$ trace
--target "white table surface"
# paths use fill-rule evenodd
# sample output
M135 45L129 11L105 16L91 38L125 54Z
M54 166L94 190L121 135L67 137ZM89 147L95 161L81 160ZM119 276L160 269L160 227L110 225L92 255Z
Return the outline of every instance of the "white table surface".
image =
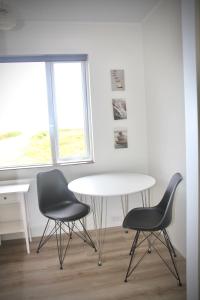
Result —
M74 180L69 183L68 188L73 192L84 195L105 197L110 196L117 196L128 195L134 193L143 191L152 187L156 182L154 178L148 175L135 173L103 173L105 174L100 174L87 176L79 178Z

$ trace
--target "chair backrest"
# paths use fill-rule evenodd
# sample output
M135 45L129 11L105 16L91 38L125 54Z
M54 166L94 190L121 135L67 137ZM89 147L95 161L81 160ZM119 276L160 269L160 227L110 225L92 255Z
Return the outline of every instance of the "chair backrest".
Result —
M38 200L39 206L41 213L45 213L48 209L60 203L67 202L69 203L78 201L73 193L68 189L68 185L67 181L64 176L60 170L55 169L50 171L44 172L37 174L37 186Z
M172 217L172 209L174 197L175 192L178 185L182 180L183 178L181 174L179 173L175 173L172 177L169 183L161 201L160 202L157 206L161 211L163 215L162 219L160 223L159 227L164 228L165 228L171 223Z

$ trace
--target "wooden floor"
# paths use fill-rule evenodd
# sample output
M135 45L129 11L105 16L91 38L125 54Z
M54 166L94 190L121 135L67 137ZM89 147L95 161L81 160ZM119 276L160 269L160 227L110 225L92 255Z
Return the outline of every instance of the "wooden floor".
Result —
M185 282L185 261L180 255L176 258L177 264L183 285L182 287L177 286L176 280L162 262L157 254L153 252L147 255L131 276L128 282L124 284L124 278L129 260L128 254L131 243L132 233L125 234L120 228L116 228L107 230L104 248L104 261L101 267L97 267L97 257L93 250L74 236L64 263L64 270L59 270L58 263L56 242L53 237L41 250L39 254L35 252L38 241L36 238L31 244L31 254L27 255L24 241L22 240L3 242L0 248L0 299L5 300L19 300L38 299L59 300L63 299L68 300L153 300L182 300L186 299ZM169 257L165 247L159 242L157 245L163 255ZM137 249L137 253L140 255L146 250L147 244Z

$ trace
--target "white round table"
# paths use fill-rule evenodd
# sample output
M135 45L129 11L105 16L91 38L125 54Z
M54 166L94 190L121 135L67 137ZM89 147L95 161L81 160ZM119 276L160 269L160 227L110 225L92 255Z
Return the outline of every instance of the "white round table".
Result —
M155 179L152 177L147 175L134 173L107 173L103 174L100 174L87 176L76 179L70 182L68 186L70 190L79 194L85 195L105 197L106 196L115 196L128 195L134 193L143 191L148 189L152 187L155 183Z
M68 184L68 188L73 192L78 194L82 196L90 196L91 200L92 210L94 219L94 223L97 234L98 264L101 265L102 263L102 247L104 240L105 233L102 229L107 226L103 226L103 221L106 225L107 211L107 201L103 201L108 197L115 196L121 196L122 207L124 216L128 213L128 195L140 192L142 197L142 202L143 206L150 206L150 189L156 182L154 178L150 176L144 174L130 173L105 173L103 174L98 174L82 177L74 180Z

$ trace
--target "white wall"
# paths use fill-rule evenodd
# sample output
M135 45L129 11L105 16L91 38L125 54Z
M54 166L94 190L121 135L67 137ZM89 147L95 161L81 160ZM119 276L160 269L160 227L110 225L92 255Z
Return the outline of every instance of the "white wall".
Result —
M67 179L69 180L92 173L115 171L126 171L147 172L147 150L146 127L145 102L143 64L142 37L141 28L141 24L108 24L100 23L87 24L60 22L25 22L22 27L12 31L6 32L2 40L0 36L0 55L16 54L36 54L59 53L87 53L89 57L91 85L91 95L94 137L94 143L95 163L62 167ZM35 182L33 182L29 197L31 217L31 222L33 233L37 234L41 232L43 219L38 210ZM114 121L112 113L112 97L124 97L127 101L128 120ZM124 69L126 89L124 92L112 92L110 81L110 70L115 68ZM113 129L119 126L127 126L128 130L128 149L115 150L113 143ZM27 178L34 178L39 169L22 169L24 170L0 171L0 180ZM117 205L112 204L117 199L111 199L110 204L110 209L108 209L110 225L121 225L122 219L121 207L119 201Z
M182 55L181 27L180 4L180 0L170 0L166 1L161 1L144 21L143 24L145 80L147 112L147 128L149 159L149 173L158 178L158 183L154 192L154 198L157 203L159 201L165 189L172 174L178 171L183 175L184 179L178 188L175 199L175 206L173 222L169 229L170 235L175 246L185 257L186 251L186 211L185 183L186 179L185 174L185 134L184 111L183 78Z

